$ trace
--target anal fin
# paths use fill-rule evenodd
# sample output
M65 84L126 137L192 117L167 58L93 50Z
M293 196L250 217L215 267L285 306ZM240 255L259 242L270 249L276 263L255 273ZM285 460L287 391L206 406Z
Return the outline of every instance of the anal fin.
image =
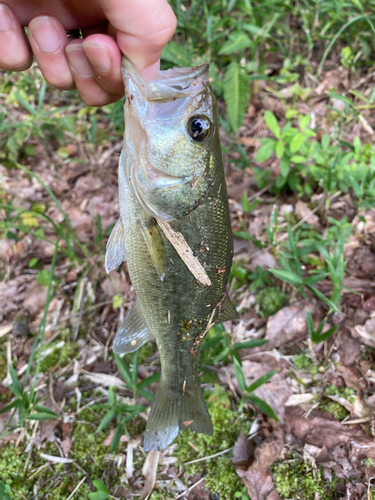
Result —
M121 218L119 218L111 233L111 234L108 240L106 248L105 265L106 272L108 273L120 265L126 258L125 244L124 233L124 227Z
M153 337L148 328L142 312L138 298L136 297L132 307L126 316L117 334L113 344L113 351L117 354L123 354L135 351Z
M166 269L166 257L165 253L164 244L158 227L153 219L151 219L146 223L140 223L140 228L154 265L158 275L161 281L163 281L165 275Z
M239 314L232 303L228 295L226 295L224 300L221 306L221 309L218 317L216 321L215 320L215 324L218 324L227 321L237 319L239 319Z

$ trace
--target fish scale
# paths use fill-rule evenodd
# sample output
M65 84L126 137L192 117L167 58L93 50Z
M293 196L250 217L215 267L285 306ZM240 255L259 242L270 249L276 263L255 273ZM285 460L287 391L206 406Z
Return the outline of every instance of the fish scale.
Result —
M168 164L168 173L160 169L160 178L148 180L146 160L162 168L168 146L159 136L156 143L163 146L163 156L155 158L156 144L146 144L159 132L152 121L147 124L147 116L160 119L163 115L160 103L153 104L152 99L146 100L136 119L142 116L142 122L131 122L138 110L133 107L142 105L141 90L134 101L128 99L125 105L126 124L124 149L119 162L119 196L121 221L107 251L106 263L111 268L111 254L115 255L116 237L121 238L131 281L136 292L136 301L117 334L113 351L121 353L134 351L151 337L155 337L161 360L161 376L146 428L144 446L146 450L165 448L177 435L180 429L212 434L213 429L200 386L198 374L200 345L210 326L238 316L225 293L233 254L233 244L225 179L219 137L216 103L206 78L200 88L200 94L187 100L186 117L174 118L174 127L168 135L168 141L173 140L173 130L177 130L177 143L189 147L188 165L184 164L182 151L175 157L176 165ZM205 270L211 282L210 286L202 287L155 222L160 214L151 212L160 202L166 211L168 196L171 205L178 199L172 210L187 214L169 219L172 230L181 233ZM203 108L206 113L210 113L213 127L208 143L192 148L186 133L186 124L191 116ZM137 148L143 156L139 166L132 163L136 160L136 128L145 130L144 143ZM125 69L127 91L136 92L138 87L129 83L130 78L138 78L127 65ZM171 174L179 173L182 180L159 192L165 176L167 185ZM198 181L191 163L194 158L200 170ZM194 199L193 192L198 183L199 200ZM186 183L187 171L192 176ZM176 141L170 150L176 151ZM152 109L153 105L159 106L156 112ZM152 181L157 187L151 190ZM152 176L157 171L153 165ZM141 182L149 182L146 188ZM153 128L148 135L148 127ZM149 158L145 152L151 151Z

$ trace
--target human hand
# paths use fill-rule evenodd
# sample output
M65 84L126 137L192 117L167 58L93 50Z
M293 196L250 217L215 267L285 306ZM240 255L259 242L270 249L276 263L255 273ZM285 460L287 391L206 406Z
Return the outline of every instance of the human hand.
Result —
M124 92L121 70L121 52L128 57L145 80L156 78L159 72L161 52L175 31L176 19L172 10L166 0L76 0L72 2L68 0L3 0L0 4L0 68L11 71L21 71L30 67L34 55L46 81L52 86L65 90L77 88L84 102L89 105L100 106L111 103L121 98ZM83 39L68 40L66 31L81 28ZM28 26L28 39L23 28Z

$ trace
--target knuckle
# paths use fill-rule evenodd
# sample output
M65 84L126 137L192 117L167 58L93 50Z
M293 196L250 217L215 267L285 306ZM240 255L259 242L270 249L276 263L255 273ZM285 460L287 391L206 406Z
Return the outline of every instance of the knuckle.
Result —
M177 25L177 21L172 9L169 8L165 14L160 20L155 27L155 30L149 35L153 43L162 47L170 40L174 33L176 29Z

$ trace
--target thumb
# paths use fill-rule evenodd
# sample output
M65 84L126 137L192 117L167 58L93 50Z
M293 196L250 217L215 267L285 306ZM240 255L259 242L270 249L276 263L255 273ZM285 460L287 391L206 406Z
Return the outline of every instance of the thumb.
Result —
M108 20L116 30L116 39L121 52L132 62L139 73L146 81L157 78L160 67L160 56L163 49L172 36L176 28L176 18L171 8L166 0L99 0L102 8Z

